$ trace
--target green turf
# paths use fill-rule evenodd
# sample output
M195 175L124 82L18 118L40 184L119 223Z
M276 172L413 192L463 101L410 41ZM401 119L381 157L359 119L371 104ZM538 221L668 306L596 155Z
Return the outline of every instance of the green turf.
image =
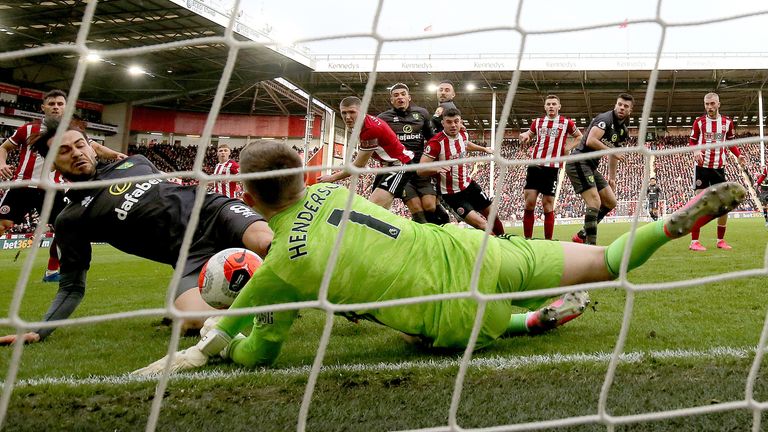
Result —
M651 353L678 349L704 352L713 347L750 350L757 345L766 314L768 284L764 276L665 291L637 293L625 352L645 353L641 360L620 364L608 400L608 413L621 416L742 400L753 355L664 358ZM357 325L337 317L324 364L338 367L321 373L308 419L308 430L387 430L446 426L457 367L449 363L461 353L429 353L406 345L394 331L366 322ZM312 364L325 317L320 311L303 311L273 370L209 379L176 378L169 384L158 430L294 430L308 375L302 368ZM473 366L467 375L458 416L461 427L478 427L595 414L607 366L607 362L571 361L500 368ZM154 317L115 320L58 329L45 343L26 346L19 373L19 379L120 376L164 355L171 330ZM32 384L15 387L5 424L9 430L143 430L154 394L154 382L135 382L119 384ZM80 317L163 306L170 268L120 253L107 246L96 246L86 297L75 315ZM688 252L686 239L665 246L643 267L629 274L633 284L669 281L763 267L768 233L761 219L730 220L727 236L733 251ZM615 347L627 295L620 289L592 291L596 310L550 334L502 340L475 356L481 359L529 358L535 355L610 353ZM685 418L619 426L615 430L749 430L752 419L751 411L741 410ZM56 285L39 282L48 253L44 249L36 261L22 305L21 317L30 320L40 319L56 290ZM5 316L24 256L14 264L15 250L0 252L0 315ZM625 224L601 224L600 243L605 245L629 227ZM768 399L765 373L758 374L755 397L760 401ZM714 227L708 226L701 232L704 244L713 247ZM570 238L576 225L557 227L555 237ZM7 372L11 349L0 349L0 363ZM376 368L377 364L410 362L396 370ZM592 424L562 430L605 430L605 426ZM212 364L203 370L237 370L229 364ZM423 366L429 359L442 362L440 367ZM363 364L371 367L357 371L345 366ZM194 344L195 338L183 338L182 346Z

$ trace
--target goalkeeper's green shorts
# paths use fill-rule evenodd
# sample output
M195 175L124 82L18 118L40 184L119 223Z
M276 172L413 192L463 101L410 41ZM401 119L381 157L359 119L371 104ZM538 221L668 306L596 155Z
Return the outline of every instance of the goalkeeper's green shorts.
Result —
M557 287L560 283L564 267L564 251L560 242L544 240L526 240L521 237L512 236L498 238L501 265L495 293L505 293ZM439 318L439 332L431 343L433 347L461 348L465 347L469 337L476 312L476 303L470 299L455 299L442 302ZM512 313L518 312L513 306L519 306L532 310L537 309L545 304L551 297L538 296L510 301L495 301L487 303L480 332L475 346L479 348L486 346L505 333Z
M545 240L526 240L521 237L511 236L500 239L500 250L501 264L497 288L497 292L515 292L557 287L562 279L564 268L564 251L560 242ZM512 300L512 304L534 310L543 305L550 297L530 297L532 298Z

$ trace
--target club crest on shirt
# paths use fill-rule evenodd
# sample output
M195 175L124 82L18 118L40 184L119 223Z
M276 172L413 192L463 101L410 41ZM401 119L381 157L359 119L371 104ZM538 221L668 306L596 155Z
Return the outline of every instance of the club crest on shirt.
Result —
M0 214L8 214L10 211L10 207L7 205L2 205L4 206L0 207Z
M130 161L127 161L122 164L116 167L115 169L119 169L122 170L127 169L135 165L134 164L134 163Z
M415 120L420 120L420 114L418 113L413 113L412 115Z

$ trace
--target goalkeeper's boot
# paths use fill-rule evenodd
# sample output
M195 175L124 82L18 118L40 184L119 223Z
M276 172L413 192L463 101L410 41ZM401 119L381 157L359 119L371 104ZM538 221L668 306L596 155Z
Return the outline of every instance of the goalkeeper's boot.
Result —
M673 213L664 225L665 234L670 238L675 239L688 234L695 228L699 228L714 219L726 214L738 206L746 198L746 189L737 182L726 182L709 187L688 202L685 206Z
M560 326L576 318L581 315L590 303L589 294L585 291L578 291L565 294L550 304L534 312L529 313L526 319L526 326L530 333L540 333Z
M586 242L586 234L584 230L583 229L581 230L575 234L573 236L571 240L575 243L580 243L582 244Z

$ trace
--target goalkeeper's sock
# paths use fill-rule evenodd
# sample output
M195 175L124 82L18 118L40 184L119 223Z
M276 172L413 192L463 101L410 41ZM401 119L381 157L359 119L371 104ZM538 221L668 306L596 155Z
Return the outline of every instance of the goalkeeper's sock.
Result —
M527 313L520 313L512 314L505 333L507 335L524 334L528 333L527 320L528 314L533 312L529 312Z
M647 261L654 252L672 239L665 233L663 221L657 221L637 228L629 259L628 271L638 267ZM618 276L622 259L628 238L630 233L625 233L609 245L605 252L605 261L608 270L614 278Z

